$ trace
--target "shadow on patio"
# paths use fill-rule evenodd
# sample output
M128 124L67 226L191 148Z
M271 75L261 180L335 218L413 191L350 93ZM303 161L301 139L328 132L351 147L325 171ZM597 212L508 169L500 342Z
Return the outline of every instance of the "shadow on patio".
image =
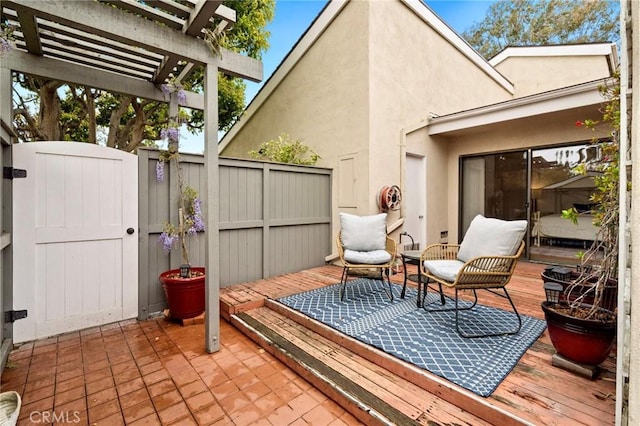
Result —
M133 320L80 331L22 345L11 353L8 365L2 376L2 390L16 390L22 395L23 401L19 424L45 423L100 424L274 424L359 424L359 420L318 390L315 386L332 395L332 389L305 381L310 378L307 370L296 368L292 361L277 359L240 332L226 321L221 321L221 350L213 355L204 351L204 327L201 320L181 325L158 318L140 322ZM415 395L412 399L402 401L401 410L417 424L444 423L492 424L469 413L479 411L484 419L491 418L491 411L512 413L513 417L534 424L612 424L614 419L615 359L611 358L603 365L604 369L597 381L587 380L551 366L552 347L546 331L489 398L471 397L465 390L452 385L435 393L442 396L448 392L460 392L454 405L379 367L379 374L397 382L398 389L387 389L385 400L391 404L409 390ZM337 283L340 277L341 267L326 266L273 278L221 289L221 315L228 320L235 314L262 306L266 297L275 298ZM539 276L544 265L520 262L510 286L510 291L521 314L542 318L539 304L544 296ZM479 302L499 307L501 301L490 295ZM393 277L394 282L401 282L400 274ZM388 363L381 357L380 366ZM354 413L362 418L356 406Z

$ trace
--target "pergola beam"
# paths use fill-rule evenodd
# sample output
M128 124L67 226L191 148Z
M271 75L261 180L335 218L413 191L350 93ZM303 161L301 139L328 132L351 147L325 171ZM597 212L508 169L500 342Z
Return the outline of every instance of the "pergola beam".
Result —
M203 64L209 60L211 53L204 43L193 44L193 38L179 33L149 20L145 20L135 15L107 5L96 2L82 2L66 0L53 1L15 0L3 0L3 6L16 9L19 15L24 13L34 15L75 28L90 34L95 34L108 39L131 45L136 45L144 49L165 55L173 53L183 55L187 60Z
M19 15L24 13L36 16L111 40L151 51L166 56L176 56L185 61L201 65L209 62L213 54L204 43L193 43L193 37L176 31L122 10L96 2L80 2L72 0L3 0L3 6L16 9ZM223 48L220 53L219 70L230 75L257 82L262 80L262 62ZM216 3L209 1L204 4Z
M174 68L179 64L179 58L175 55L169 55L164 58L157 70L153 78L153 81L158 84L160 84L165 81L174 70Z
M156 21L161 23L173 29L179 29L182 25L182 21L177 17L156 8L151 7L144 3L141 3L134 0L99 0L103 3L116 5L120 9L126 10Z
M222 0L216 0L210 1L204 0L200 0L196 5L194 11L188 20L184 25L183 32L188 35L196 37L201 33L202 29L208 25L210 17L213 15L218 7L222 5Z
M181 18L185 19L192 13L192 8L184 5L173 0L146 0L145 2L148 6L152 6L158 9L164 10Z
M42 47L38 33L36 18L32 13L25 12L18 15L18 19L26 47L29 52L38 55L42 55Z
M24 52L12 50L3 55L2 68L8 68L14 71L71 83L74 84L87 86L115 93L127 94L146 99L163 102L168 100L156 84L136 78L128 77L101 70L51 58L35 56ZM193 109L204 110L204 105L203 95L192 92L186 92L187 96L184 106Z
M19 14L25 13L34 14L48 20L60 23L91 34L95 34L105 38L126 44L135 45L147 50L164 55L171 54L179 54L187 60L201 64L205 64L212 54L204 43L193 43L193 38L162 26L150 20L145 20L135 15L101 3L69 0L48 1L20 0L3 0L3 6L16 9Z

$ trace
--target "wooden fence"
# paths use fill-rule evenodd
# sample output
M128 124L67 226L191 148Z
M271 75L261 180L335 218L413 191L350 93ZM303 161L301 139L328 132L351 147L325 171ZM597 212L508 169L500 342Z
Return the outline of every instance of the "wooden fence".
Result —
M233 284L252 281L322 265L327 255L331 253L331 169L297 166L257 161L219 158L219 202L220 286L225 287ZM143 319L165 307L165 299L158 277L161 272L178 267L181 262L180 250L176 248L167 255L157 239L167 222L177 223L177 201L178 187L175 173L169 165L165 166L163 182L156 179L156 165L161 151L153 149L139 149L139 161L139 318ZM203 155L181 154L182 168L186 183L201 194L205 178ZM190 261L193 266L204 265L204 232L189 239Z

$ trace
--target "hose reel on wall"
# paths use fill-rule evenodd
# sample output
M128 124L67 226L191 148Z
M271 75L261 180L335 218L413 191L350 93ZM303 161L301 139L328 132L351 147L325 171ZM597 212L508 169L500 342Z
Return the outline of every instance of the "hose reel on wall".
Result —
M377 202L379 209L383 211L396 210L400 210L400 204L402 197L400 188L396 185L391 185L389 186L383 186L378 193L377 198Z

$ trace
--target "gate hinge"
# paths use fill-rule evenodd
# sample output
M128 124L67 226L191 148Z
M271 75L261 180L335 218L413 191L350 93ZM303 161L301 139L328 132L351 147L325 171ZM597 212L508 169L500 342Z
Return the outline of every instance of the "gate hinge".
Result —
M4 322L7 323L12 323L16 321L17 320L27 318L27 310L13 310L9 311L4 312Z
M27 171L24 169L20 169L14 168L10 166L5 166L3 169L3 178L7 179L22 178L26 178L27 176Z

